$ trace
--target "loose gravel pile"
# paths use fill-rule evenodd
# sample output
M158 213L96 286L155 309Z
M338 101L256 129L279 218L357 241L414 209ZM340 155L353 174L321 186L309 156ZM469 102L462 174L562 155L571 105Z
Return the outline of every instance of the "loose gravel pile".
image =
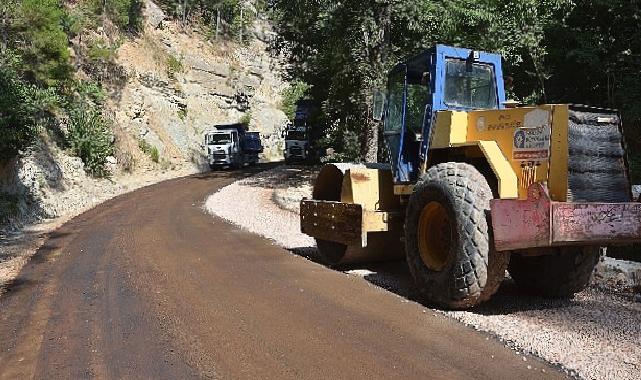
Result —
M301 233L299 218L297 214L283 209L274 202L274 193L283 190L288 186L287 178L302 172L302 169L289 169L280 167L276 169L260 173L256 176L238 181L222 189L207 199L205 206L208 211L213 214L229 221L247 230L272 240L277 244L288 249L293 249L315 247L314 239Z
M619 379L624 380L641 379L641 301L631 296L621 296L594 288L588 289L580 293L572 300L549 300L521 295L511 279L506 279L505 283L491 301L471 311L441 312L479 330L492 334L504 341L506 345L518 352L533 354L562 367L571 375L585 379ZM314 260L314 240L299 232L299 219L297 214L279 207L287 199L305 196L310 191L308 187L298 191L286 191L289 186L301 188L309 183L295 178L312 178L304 169L280 167L237 182L208 197L205 207L208 211L241 227L270 239L293 252ZM420 302L405 263L384 263L345 268L345 273L364 278L372 284L392 292L406 300Z

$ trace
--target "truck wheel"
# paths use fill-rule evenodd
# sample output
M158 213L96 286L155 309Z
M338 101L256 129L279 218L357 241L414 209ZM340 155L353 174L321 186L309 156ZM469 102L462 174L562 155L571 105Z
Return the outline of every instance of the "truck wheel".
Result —
M469 164L459 163L443 163L430 168L417 184L408 204L405 227L406 253L410 271L419 289L428 301L453 309L469 308L490 298L496 291L504 278L509 260L509 254L496 252L492 247L491 232L487 218L492 192L486 180L478 170Z
M553 298L570 298L585 288L589 283L594 269L600 257L600 247L564 247L562 248L549 248L553 253L539 256L530 256L512 255L508 270L511 276L519 287L530 294Z
M333 266L339 264L345 255L347 250L347 245L336 242L319 239L315 239L316 241L318 254L320 259L322 263L329 266Z

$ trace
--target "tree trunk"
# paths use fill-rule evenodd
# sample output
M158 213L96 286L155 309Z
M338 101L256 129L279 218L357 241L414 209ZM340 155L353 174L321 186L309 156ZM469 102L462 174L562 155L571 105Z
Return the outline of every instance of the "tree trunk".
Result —
M391 11L391 5L389 3L384 4L375 12L375 16L379 23L378 27L379 31L376 42L372 48L372 54L370 54L370 62L378 78L374 78L374 85L365 96L366 99L373 99L374 90L385 83L386 74L385 69L390 41ZM367 105L366 126L366 141L365 158L366 162L377 162L380 140L381 123L373 120L373 109L372 104Z
M2 42L0 46L0 52L4 55L8 46L8 29L7 31L8 25L8 12L6 8L5 8L3 9L2 10L2 26L1 24L2 32L1 31L2 38Z
M379 137L379 133L380 123L368 117L367 124L368 122L367 131L367 150L365 156L365 161L371 163L377 162L378 160Z
M188 0L183 0L182 13L182 22L183 26L186 25L187 12Z
M221 16L220 8L218 7L216 12L217 12L216 20L215 39L217 41L219 37L220 30Z
M239 5L240 5L240 41L241 45L243 41L243 31L244 23L243 18L244 6L242 0Z

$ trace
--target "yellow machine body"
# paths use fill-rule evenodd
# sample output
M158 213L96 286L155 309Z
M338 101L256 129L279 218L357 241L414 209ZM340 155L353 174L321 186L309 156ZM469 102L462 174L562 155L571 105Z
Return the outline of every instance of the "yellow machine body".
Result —
M301 204L301 228L303 232L318 239L339 243L345 247L334 248L340 259L336 262L342 264L362 261L383 260L403 257L404 253L399 244L403 223L402 207L399 196L395 195L391 171L382 165L328 164L321 169L313 190L313 200L304 200Z
M568 176L570 105L559 104L495 110L461 111L440 111L436 113L427 160L422 163L421 172L440 162L472 162L489 169L485 176L494 176L493 186L496 198L502 200L527 200L530 188L536 184L545 184L551 202L568 202ZM331 240L349 247L364 249L372 245L369 236L376 236L376 241L388 242L394 240L398 249L404 218L404 203L413 191L413 184L393 184L391 169L376 164L366 165L328 164L321 170L314 189L314 199L301 202L301 227L303 232L318 239ZM389 244L378 244L374 249L378 251L390 251ZM383 258L389 256L380 252L375 256ZM394 252L393 256L400 256L403 252Z
M564 201L567 193L568 131L569 114L567 105L540 105L542 106L495 110L487 110L463 112L453 111L443 111L437 113L435 129L429 151L449 150L451 152L460 152L470 158L481 155L490 166L498 182L498 194L501 199L525 199L530 185L535 182L547 182L553 201ZM516 144L517 131L534 131L535 138L531 138L530 145L519 149ZM543 145L538 148L535 144Z

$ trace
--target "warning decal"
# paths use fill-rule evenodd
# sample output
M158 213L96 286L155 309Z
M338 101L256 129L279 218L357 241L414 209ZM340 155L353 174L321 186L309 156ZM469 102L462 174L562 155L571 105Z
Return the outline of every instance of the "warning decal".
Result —
M526 114L524 119L523 128L517 128L514 133L513 150L513 159L519 161L543 161L548 160L550 153L550 137L551 133L550 120L551 115L549 111L541 109L537 109Z

